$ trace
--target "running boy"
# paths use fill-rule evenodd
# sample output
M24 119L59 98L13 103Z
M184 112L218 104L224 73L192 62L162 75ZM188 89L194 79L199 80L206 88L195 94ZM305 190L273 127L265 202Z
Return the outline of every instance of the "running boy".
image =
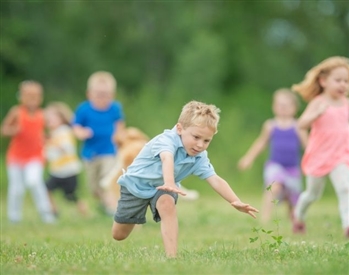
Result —
M117 148L111 139L117 130L121 136L124 129L124 117L121 103L114 100L116 92L116 81L114 77L111 73L103 71L98 71L91 75L88 80L87 91L87 100L79 105L75 113L75 118L73 122L73 130L77 138L83 141L82 156L85 166L87 176L87 180L94 196L98 201L106 214L113 214L114 209L110 209L107 203L107 195L103 190L100 184L101 181L111 169L115 162L115 156L117 152Z
M184 106L177 123L174 128L165 131L148 142L124 174L119 178L118 182L121 186L121 193L112 228L112 235L115 240L123 240L127 238L136 224L142 224L146 222L146 212L149 205L153 215L153 219L157 222L161 221L161 231L166 254L170 258L176 258L178 233L178 223L175 205L177 201L178 194L186 195L179 187L181 180L191 175L196 175L208 182L212 188L235 208L250 215L255 218L255 213L259 211L248 204L242 203L226 181L217 175L208 158L206 150L217 131L220 110L216 106L192 101Z

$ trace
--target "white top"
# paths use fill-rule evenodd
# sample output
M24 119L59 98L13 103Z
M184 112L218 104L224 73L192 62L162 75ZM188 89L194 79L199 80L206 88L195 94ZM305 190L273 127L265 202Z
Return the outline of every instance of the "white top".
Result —
M71 176L76 175L81 172L81 163L77 155L76 145L76 141L71 128L67 125L61 125L50 133L51 136L45 147L45 154L47 159L49 163L49 173L56 177L62 178Z

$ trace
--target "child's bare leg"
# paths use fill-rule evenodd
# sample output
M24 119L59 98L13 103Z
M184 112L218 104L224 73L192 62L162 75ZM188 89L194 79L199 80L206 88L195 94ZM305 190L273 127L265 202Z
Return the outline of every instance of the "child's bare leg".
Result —
M167 257L171 258L175 258L177 253L178 231L178 222L174 198L170 195L164 194L158 200L156 204L157 209L161 218L161 231L165 250Z
M77 203L77 207L80 214L84 216L88 215L88 208L87 204L83 201L82 200L78 200Z
M57 206L54 200L53 195L51 191L48 191L48 195L51 206L52 212L55 214L59 213L57 211Z
M272 211L275 204L275 202L274 200L278 197L282 190L282 185L279 183L275 183L275 181L272 185L270 190L265 190L263 197L263 202L261 214L261 221L264 223L266 223L270 221L272 215Z
M112 235L115 240L120 241L126 239L132 231L135 225L136 224L124 224L118 223L114 221L112 228Z
M288 212L290 220L293 221L294 215L294 207L291 202L288 202Z

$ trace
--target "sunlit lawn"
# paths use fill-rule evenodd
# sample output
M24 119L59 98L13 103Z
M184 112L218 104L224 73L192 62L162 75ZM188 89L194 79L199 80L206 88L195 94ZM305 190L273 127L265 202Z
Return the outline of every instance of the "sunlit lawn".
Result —
M110 233L112 219L95 212L88 218L81 218L73 207L60 200L61 211L60 220L56 225L43 225L40 220L28 195L25 203L24 220L21 224L14 225L8 223L5 214L5 199L1 203L1 274L305 274L348 274L349 244L343 237L337 210L337 203L334 198L324 198L311 207L308 217L308 230L306 236L296 236L291 233L291 223L287 220L284 206L280 206L275 214L280 217L280 221L261 227L258 221L236 211L214 194L210 196L205 195L195 202L178 201L178 211L180 228L178 260L167 260L164 255L159 225L152 221L148 214L148 224L137 228L126 241L118 242L112 240ZM260 231L259 239L250 244L250 239L259 236L252 229L262 227L265 231L274 230L269 235ZM259 197L249 197L248 201L259 207ZM281 236L283 242L279 247L271 236Z

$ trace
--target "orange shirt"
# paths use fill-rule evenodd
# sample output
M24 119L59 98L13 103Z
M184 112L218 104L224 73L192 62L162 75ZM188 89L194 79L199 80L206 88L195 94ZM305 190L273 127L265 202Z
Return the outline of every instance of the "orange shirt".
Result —
M43 152L44 146L44 120L43 113L41 109L39 109L32 114L30 114L26 108L22 106L19 106L18 111L18 121L20 130L16 135L12 137L9 146L7 153L7 163L15 163L24 164L32 160L38 160L42 162L44 161L44 156Z
M319 177L326 175L330 172L337 166L340 164L345 164L349 166L349 108L348 101L345 99L343 106L329 106L325 112L317 119L312 124L308 142L302 161L302 169L305 175L309 175Z

